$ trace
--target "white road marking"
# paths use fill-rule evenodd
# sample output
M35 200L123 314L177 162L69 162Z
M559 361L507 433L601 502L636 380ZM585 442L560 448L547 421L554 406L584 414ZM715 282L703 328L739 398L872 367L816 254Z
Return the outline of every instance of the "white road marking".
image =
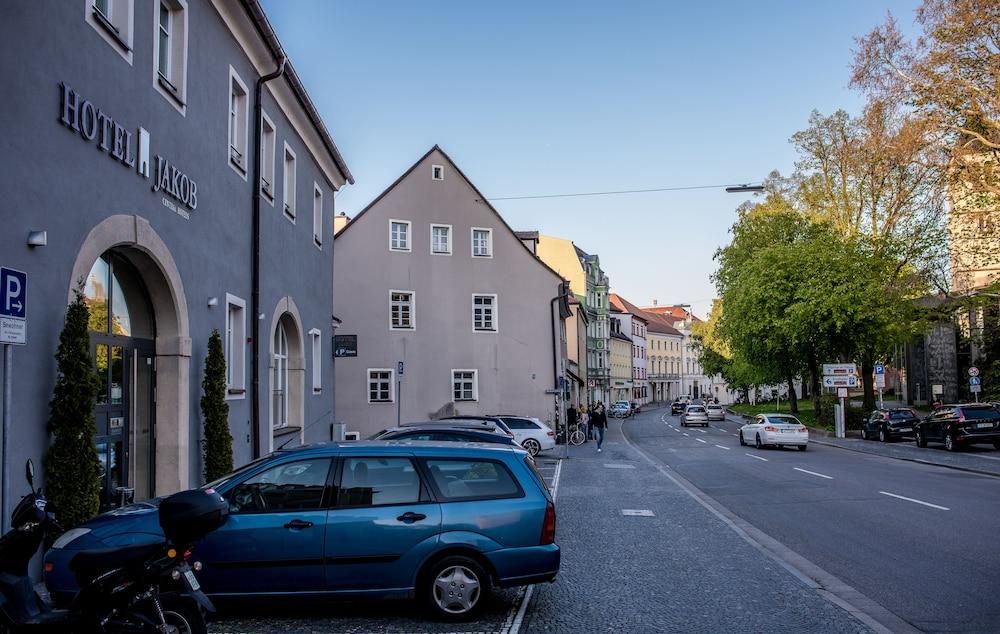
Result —
M722 449L727 450L731 450L731 448L717 444L715 446Z
M624 516L650 517L654 517L653 511L648 509L622 509L620 513Z
M908 501L933 508L946 511L950 510L950 508L915 499L892 493L884 491L880 491L881 494L903 500Z
M794 469L798 471L819 477L826 479L833 479L833 477L815 472L795 467Z
M763 461L768 461L768 459L762 457L747 453L745 453L746 456Z
M696 431L700 432L701 433L707 433L707 430L703 429L697 429Z
M685 437L689 437L689 434L685 432L683 434Z
M607 463L603 465L605 468L618 469L635 469L635 466L630 464L616 463Z
M737 433L732 433L733 436L739 436L739 435L738 431Z
M699 438L696 438L697 441L706 444L708 443L704 440Z

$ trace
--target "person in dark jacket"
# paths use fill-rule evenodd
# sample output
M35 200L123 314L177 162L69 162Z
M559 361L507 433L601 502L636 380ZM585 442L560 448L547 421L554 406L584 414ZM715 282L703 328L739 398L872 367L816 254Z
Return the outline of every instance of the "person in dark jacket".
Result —
M607 425L607 415L603 403L599 401L596 405L591 421L591 426L594 430L598 445L598 452L602 452L602 446Z

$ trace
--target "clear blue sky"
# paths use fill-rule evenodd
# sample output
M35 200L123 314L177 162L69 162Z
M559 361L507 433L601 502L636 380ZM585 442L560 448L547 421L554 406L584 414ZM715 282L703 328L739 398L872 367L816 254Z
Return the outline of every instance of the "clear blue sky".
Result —
M591 2L587 1L392 1L262 0L266 12L358 182L337 195L336 208L352 216L437 142L487 197L758 182L772 169L790 173L795 157L787 138L804 126L810 111L857 110L862 100L847 87L854 37L866 33L892 10L905 32L912 32L916 0L708 1ZM588 252L598 253L615 291L637 304L692 303L697 314L706 315L712 296L713 251L725 243L742 196L702 191L496 202L496 207L512 227L570 238Z

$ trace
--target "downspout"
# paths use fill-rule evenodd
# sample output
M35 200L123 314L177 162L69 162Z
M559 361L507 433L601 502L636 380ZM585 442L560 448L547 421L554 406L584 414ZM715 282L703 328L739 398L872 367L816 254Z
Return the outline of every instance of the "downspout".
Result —
M552 335L552 339L554 382L556 413L555 423L557 431L560 427L562 419L562 414L560 405L561 401L562 393L559 383L560 360L559 353L560 348L556 325L555 311L556 303L567 298L569 294L568 282L560 282L559 290L560 294L550 300L550 316ZM564 435L568 447L568 438L569 430L567 429Z
M285 68L287 57L282 54L277 60L278 67L275 71L256 79L254 95L254 132L252 182L253 191L252 204L252 299L251 317L253 326L253 333L251 341L252 357L252 391L253 395L252 412L252 459L260 458L261 452L260 409L260 395L259 391L260 379L259 363L260 357L260 255L260 192L261 148L262 92L264 84L283 75Z

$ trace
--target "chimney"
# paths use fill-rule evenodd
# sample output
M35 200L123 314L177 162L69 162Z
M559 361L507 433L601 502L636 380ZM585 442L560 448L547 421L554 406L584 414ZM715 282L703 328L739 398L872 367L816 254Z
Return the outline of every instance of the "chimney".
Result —
M335 236L350 222L351 218L347 216L343 211L339 215L335 216L334 221L334 234Z
M653 299L652 302L653 307L657 307L658 303L658 301L657 299Z

